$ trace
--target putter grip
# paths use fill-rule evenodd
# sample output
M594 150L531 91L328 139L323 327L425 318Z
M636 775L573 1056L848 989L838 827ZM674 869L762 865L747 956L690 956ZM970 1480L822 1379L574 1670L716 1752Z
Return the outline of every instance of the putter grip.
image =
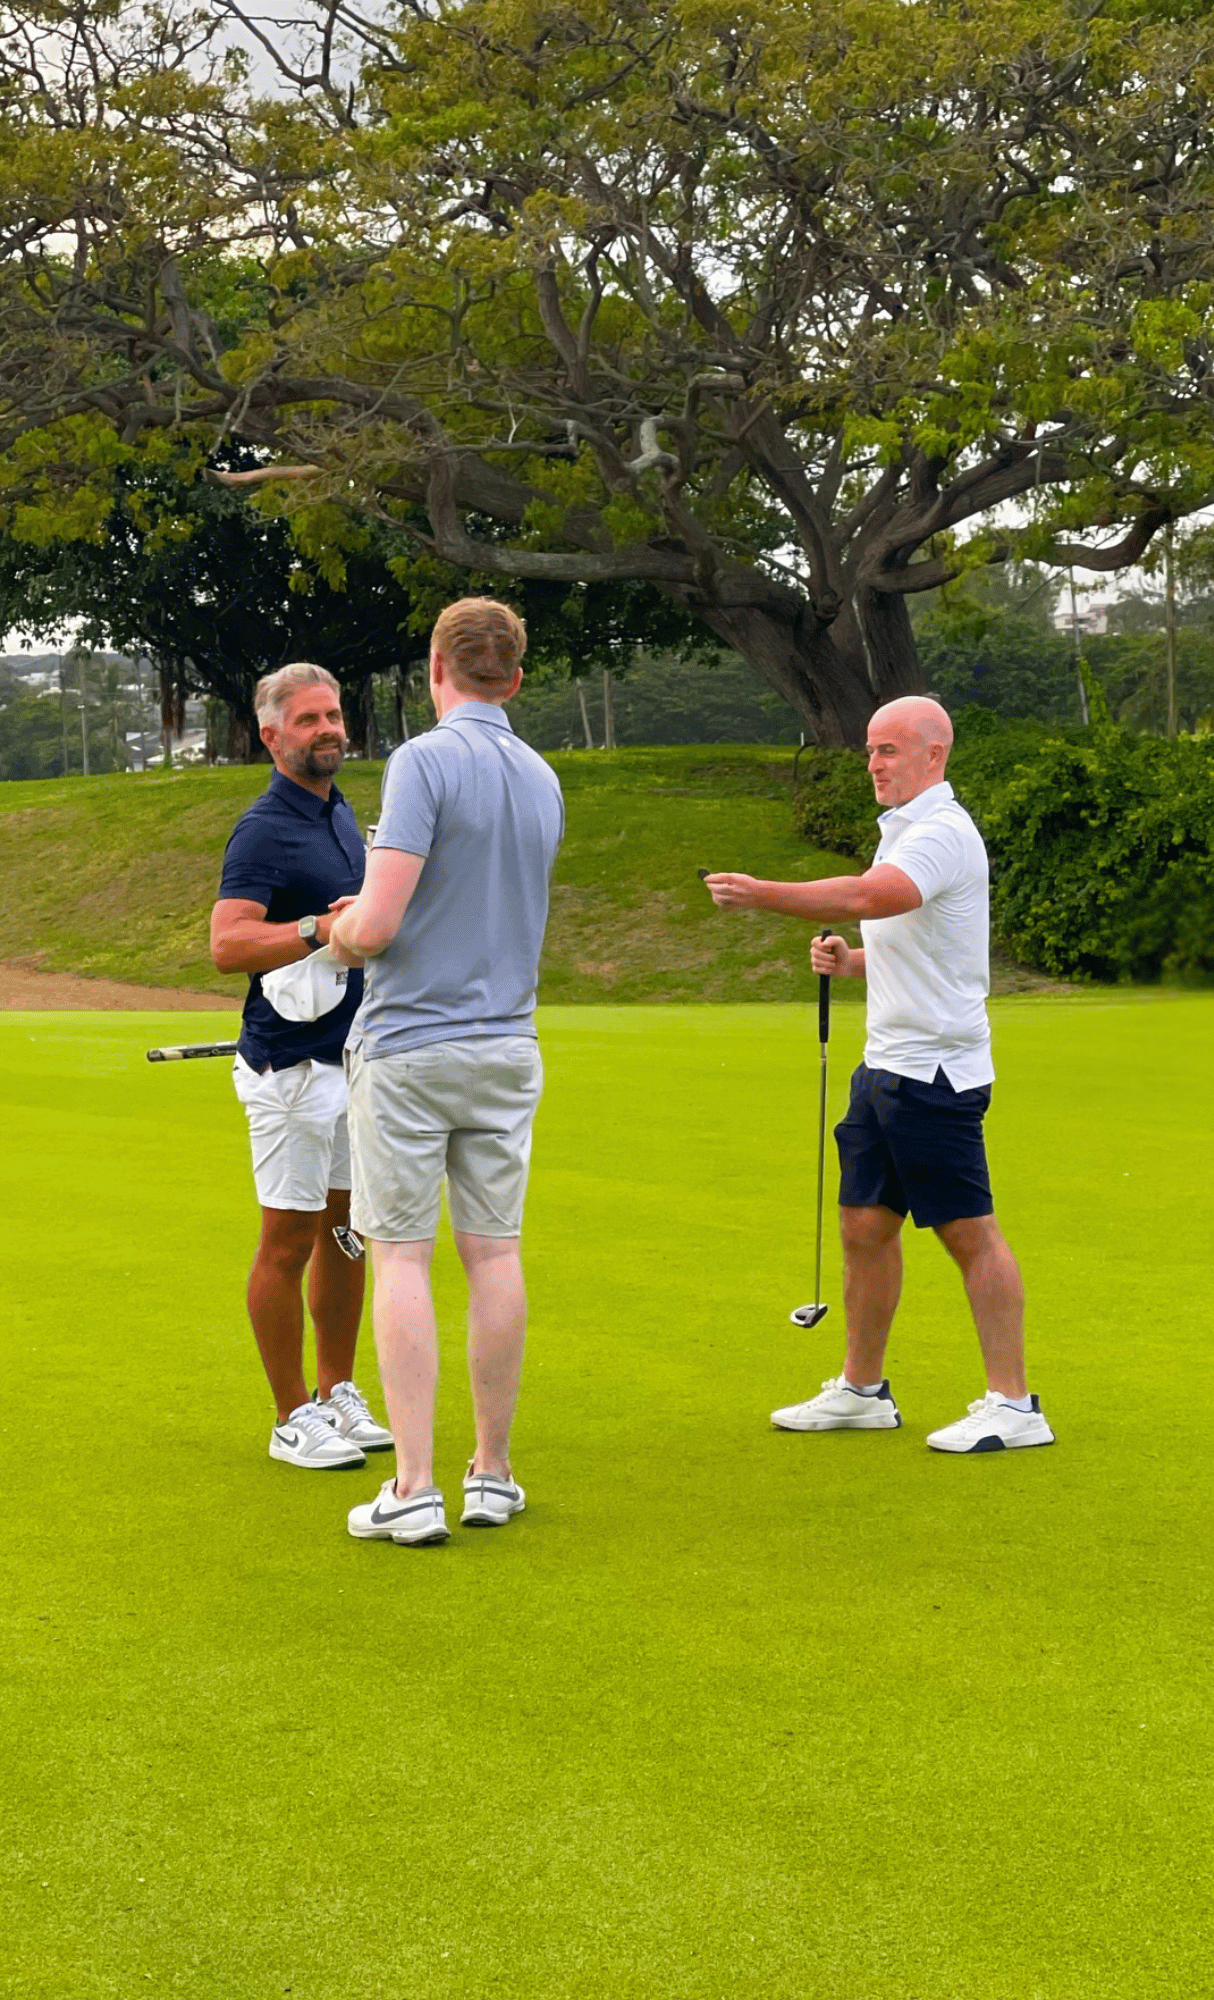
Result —
M831 979L829 975L819 975L818 1011L819 1029L819 1044L824 1045L828 1043L830 1030L830 997ZM822 939L829 937L831 933L828 928L820 934Z

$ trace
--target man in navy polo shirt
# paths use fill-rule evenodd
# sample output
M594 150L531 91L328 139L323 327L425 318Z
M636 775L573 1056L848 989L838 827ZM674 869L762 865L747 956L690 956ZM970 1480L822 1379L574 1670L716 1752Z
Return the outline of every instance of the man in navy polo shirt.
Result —
M985 1362L988 1388L960 1420L928 1435L931 1448L953 1454L1051 1445L1054 1436L1025 1378L1023 1287L1017 1262L995 1219L982 1130L994 1076L987 1016L989 913L987 858L981 835L943 777L954 734L945 710L928 698L908 697L879 708L868 727L869 770L879 805L881 837L872 868L860 875L802 883L774 883L734 874L709 875L706 885L719 907L764 909L813 921L861 918L862 949L837 936L814 941L810 958L817 973L867 977L867 1042L846 1115L835 1131L841 1166L840 1207L848 1346L843 1372L809 1400L773 1412L777 1428L800 1431L899 1428L902 1419L881 1369L902 1280L901 1233L908 1211L919 1228L932 1228L961 1270Z
M276 768L267 790L240 819L227 845L220 891L211 919L211 956L219 969L250 975L233 1081L248 1118L262 1231L248 1286L248 1310L278 1410L269 1455L309 1470L362 1466L366 1451L391 1448L391 1433L376 1423L352 1378L363 1296L363 1264L344 1255L332 1232L349 1223L350 1173L343 1052L347 1034L362 997L362 973L350 970L336 1005L315 1020L286 1019L263 992L262 975L293 964L327 945L333 913L351 903L363 884L365 851L354 814L332 779L344 760L346 741L338 683L326 670L306 662L286 666L258 682L255 700L260 732ZM311 1396L303 1376L303 1273L309 1268L309 1306L316 1333L318 1390Z

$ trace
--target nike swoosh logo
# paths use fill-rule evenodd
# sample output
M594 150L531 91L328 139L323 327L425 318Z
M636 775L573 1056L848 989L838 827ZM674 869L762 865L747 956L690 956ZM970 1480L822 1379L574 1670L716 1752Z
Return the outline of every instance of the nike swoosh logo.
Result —
M407 1507L402 1507L390 1512L384 1513L380 1511L379 1504L375 1503L370 1518L372 1523L376 1525L385 1525L399 1519L411 1510Z
M279 1429L278 1433L280 1440L291 1446L297 1446L300 1441L296 1433Z

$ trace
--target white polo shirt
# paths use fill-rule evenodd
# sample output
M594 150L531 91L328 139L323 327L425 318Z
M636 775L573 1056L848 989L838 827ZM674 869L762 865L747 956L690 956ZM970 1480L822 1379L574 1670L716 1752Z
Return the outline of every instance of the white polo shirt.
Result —
M864 1065L930 1083L940 1067L956 1091L987 1085L994 1080L986 1002L989 989L989 875L986 851L978 830L947 782L940 782L906 804L879 815L881 837L873 865L892 863L912 880L923 898L921 907L901 915L862 922L861 931L866 960L868 1018Z

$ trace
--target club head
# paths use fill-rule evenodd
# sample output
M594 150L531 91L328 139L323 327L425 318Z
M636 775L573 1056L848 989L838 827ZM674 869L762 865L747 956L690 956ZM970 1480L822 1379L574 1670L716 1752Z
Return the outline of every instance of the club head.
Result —
M332 1234L338 1246L350 1261L362 1261L365 1255L364 1245L362 1240L353 1229L339 1224L333 1228Z
M822 1303L807 1303L792 1310L789 1316L792 1323L805 1330L815 1328L829 1311L829 1305Z

